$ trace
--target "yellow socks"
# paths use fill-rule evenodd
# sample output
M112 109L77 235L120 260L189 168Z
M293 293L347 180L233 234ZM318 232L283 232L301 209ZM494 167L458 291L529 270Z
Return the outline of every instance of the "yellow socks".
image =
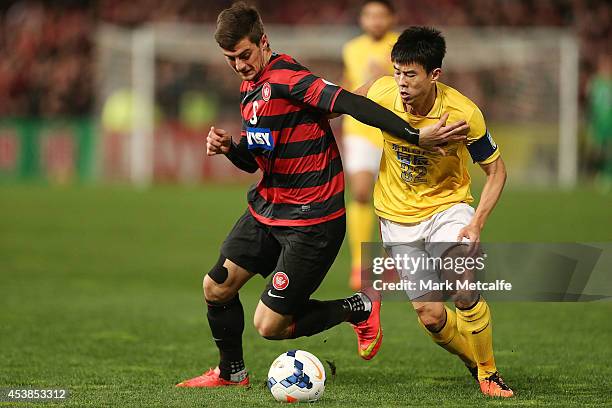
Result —
M457 327L457 317L454 311L445 306L446 314L446 323L440 331L435 333L427 329L419 318L418 320L423 329L432 337L433 341L445 349L452 354L456 355L463 361L465 365L471 368L476 366L477 364L473 357L472 349L464 337L459 331Z
M352 263L351 268L359 268L361 264L361 242L369 242L371 238L373 222L373 212L371 204L365 204L354 201L351 201L347 207L347 230L350 247Z
M481 296L479 300L472 308L466 310L456 309L457 321L457 327L459 331L466 339L471 348L474 357L478 363L478 374L479 380L483 380L493 374L497 371L493 353L491 316L489 308L485 300Z

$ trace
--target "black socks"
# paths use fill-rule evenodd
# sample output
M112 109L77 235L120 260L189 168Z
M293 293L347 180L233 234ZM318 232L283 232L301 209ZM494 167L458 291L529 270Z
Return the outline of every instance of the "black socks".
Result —
M236 378L246 376L246 373L243 359L242 342L242 336L244 329L244 311L238 295L225 303L218 303L207 301L207 306L208 310L207 315L213 338L220 352L220 360L219 367L221 372L220 377L232 381L239 381L243 378L236 380Z
M338 300L327 301L309 300L303 308L301 313L295 315L293 335L290 337L295 338L306 336L310 336L319 333L337 325L342 322L346 321L355 324L368 319L371 309L371 300L361 293L357 293L347 298Z

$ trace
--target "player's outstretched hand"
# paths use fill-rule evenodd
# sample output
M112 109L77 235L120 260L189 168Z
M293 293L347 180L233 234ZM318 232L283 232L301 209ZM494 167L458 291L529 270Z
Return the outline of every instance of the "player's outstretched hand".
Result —
M231 137L226 131L222 129L218 129L212 126L208 134L206 147L208 156L213 156L217 154L225 154L229 152L231 144Z
M439 145L451 142L462 141L466 140L469 129L469 125L463 120L447 125L446 124L449 114L445 113L436 124L425 127L420 130L419 141L419 146L424 148L433 150L445 156L445 151Z

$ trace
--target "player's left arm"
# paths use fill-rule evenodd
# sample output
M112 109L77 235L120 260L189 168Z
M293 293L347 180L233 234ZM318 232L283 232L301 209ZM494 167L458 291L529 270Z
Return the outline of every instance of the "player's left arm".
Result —
M507 174L504 162L500 155L492 162L480 165L486 175L486 181L474 216L470 224L463 228L460 232L457 239L460 243L463 238L467 238L470 242L476 244L480 242L480 235L484 227L489 216L496 205L502 193L507 178Z
M470 224L462 229L457 238L460 243L465 237L473 244L471 250L475 252L480 241L480 235L490 214L497 203L500 197L506 181L507 175L504 162L500 155L499 149L486 127L482 113L477 107L468 122L470 126L470 132L468 135L468 143L467 148L474 162L478 163L486 175L486 181L474 216Z

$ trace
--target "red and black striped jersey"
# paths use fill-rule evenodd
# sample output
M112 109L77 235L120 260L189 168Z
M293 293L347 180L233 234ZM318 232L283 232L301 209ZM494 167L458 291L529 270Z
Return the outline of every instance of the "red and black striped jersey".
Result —
M267 225L294 226L312 225L334 219L345 214L344 195L344 175L340 154L327 115L331 112L341 88L314 75L288 55L274 53L269 62L257 79L253 81L243 81L241 85L241 99L242 129L239 149L248 149L263 174L262 179L249 190L248 197L250 211L256 219Z

